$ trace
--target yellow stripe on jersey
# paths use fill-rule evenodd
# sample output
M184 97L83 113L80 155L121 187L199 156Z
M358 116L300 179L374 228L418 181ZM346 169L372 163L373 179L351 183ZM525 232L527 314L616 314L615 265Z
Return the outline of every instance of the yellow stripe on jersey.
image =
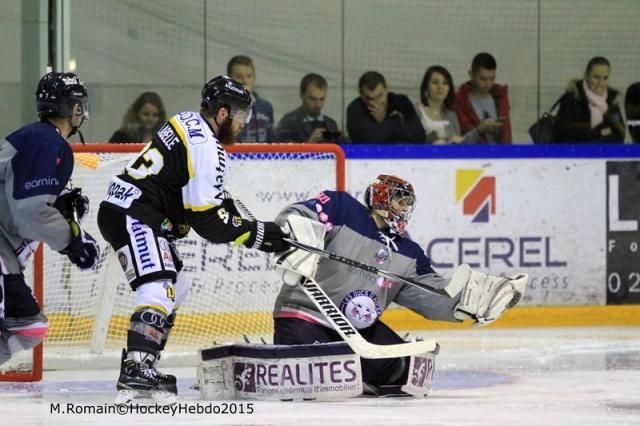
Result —
M170 122L178 134L185 148L187 155L187 162L189 177L190 179L195 176L192 163L189 146L188 140L186 135L183 129L175 116L170 119Z
M165 308L159 305L139 305L135 307L134 312L140 312L144 310L149 309L155 310L162 313L166 316L170 315L169 314Z
M206 204L208 205L200 206L193 206L189 204L184 204L185 211L186 210L190 210L194 212L201 212L209 210L216 207L217 206Z
M235 239L233 244L234 246L238 246L245 243L249 238L251 234L251 232L249 231L241 235L237 238Z

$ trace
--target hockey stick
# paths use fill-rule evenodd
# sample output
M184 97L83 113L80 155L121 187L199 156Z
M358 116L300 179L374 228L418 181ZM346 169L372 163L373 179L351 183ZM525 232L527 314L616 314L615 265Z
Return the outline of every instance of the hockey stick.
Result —
M391 272L383 270L367 264L329 252L319 248L307 245L298 241L288 238L284 238L284 240L293 246L308 252L366 271L392 280L399 281L431 293L452 297L456 295L448 292L448 287L442 288L436 288L424 283L419 282L406 277L401 276Z
M389 345L378 345L368 342L349 321L322 289L312 278L305 277L305 281L301 280L298 285L336 331L355 353L361 357L373 359L402 357L438 351L440 346L433 340L428 340ZM225 197L232 199L234 203L249 219L256 220L250 210L239 199L233 199L229 193L225 193Z
M384 277L396 281L400 281L431 293L452 297L456 296L457 292L447 286L444 288L436 288L420 282L368 265L352 259L348 258L314 247L305 244L289 238L284 238L285 241L298 248L320 256L326 258ZM255 218L241 200L233 199L236 206L250 219L255 220ZM232 198L230 193L225 193L227 197Z
M356 354L362 357L371 359L390 358L395 358L421 354L428 352L438 352L439 346L437 342L433 340L428 340L388 345L378 345L368 342L347 319L326 294L322 288L311 278L305 276L306 280L298 284L307 296L312 300L314 304L341 337L351 348Z

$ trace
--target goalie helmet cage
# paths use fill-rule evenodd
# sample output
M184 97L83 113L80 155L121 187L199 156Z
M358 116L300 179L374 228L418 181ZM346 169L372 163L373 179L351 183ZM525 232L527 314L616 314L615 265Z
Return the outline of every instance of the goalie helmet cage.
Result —
M33 286L33 292L49 319L50 329L44 343L29 351L22 351L0 368L0 381L37 381L42 379L43 362L46 369L87 368L117 368L121 348L126 345L126 335L135 295L128 286L120 263L110 246L101 237L96 221L98 207L105 194L112 176L122 173L123 169L145 146L141 144L94 144L90 145L73 145L75 163L72 183L91 199L91 209L83 227L98 240L101 251L97 264L91 271L80 272L66 258L41 244L35 254L33 263L25 272L25 280ZM178 312L176 323L163 356L163 365L195 364L197 349L217 343L240 341L246 336L255 341L272 339L272 308L281 283L270 257L261 252L227 244L211 244L192 231L188 237L177 242L190 288L188 296ZM345 156L340 146L332 144L237 144L225 148L229 155L231 164L227 189L245 204L259 220L273 220L278 212L288 204L312 198L325 189L345 190Z

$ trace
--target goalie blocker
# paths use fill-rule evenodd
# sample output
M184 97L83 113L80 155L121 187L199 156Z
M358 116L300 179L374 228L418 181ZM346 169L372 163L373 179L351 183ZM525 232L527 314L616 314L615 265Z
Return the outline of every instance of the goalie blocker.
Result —
M274 345L243 343L217 346L200 350L200 364L197 371L198 386L203 400L232 400L236 399L277 401L296 400L331 400L356 397L365 393L383 396L406 396L411 395L418 398L425 398L430 390L434 373L436 352L422 354L410 357L410 373L405 385L377 387L363 383L360 359L345 342L299 345Z

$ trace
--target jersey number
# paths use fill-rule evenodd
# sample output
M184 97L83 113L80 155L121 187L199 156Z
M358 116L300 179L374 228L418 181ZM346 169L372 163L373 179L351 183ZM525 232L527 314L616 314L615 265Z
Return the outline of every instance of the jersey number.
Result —
M147 148L125 168L127 174L135 179L143 179L149 175L156 175L160 172L164 165L164 160L160 151L156 148L151 148L149 143Z

